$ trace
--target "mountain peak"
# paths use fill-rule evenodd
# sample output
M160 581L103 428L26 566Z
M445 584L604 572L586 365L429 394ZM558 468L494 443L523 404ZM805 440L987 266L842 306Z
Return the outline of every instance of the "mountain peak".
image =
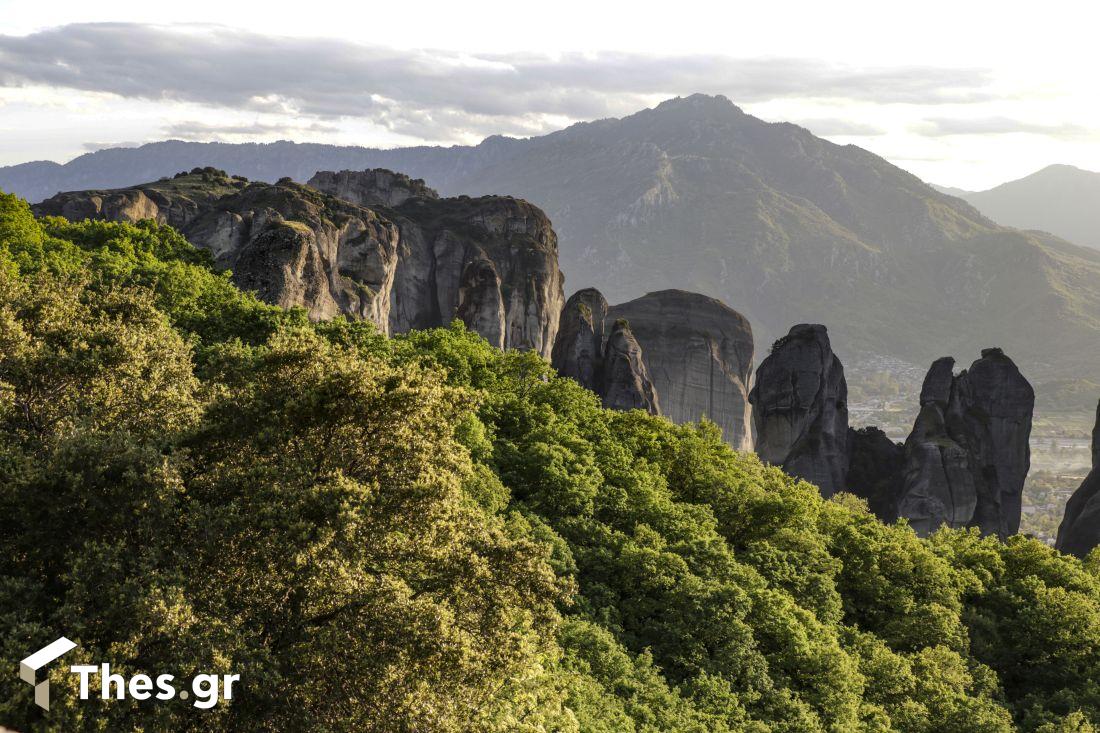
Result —
M733 112L741 115L746 114L727 97L723 95L710 95L702 93L696 93L683 97L676 97L663 101L655 107L653 111L694 111L728 113Z
M1051 164L1041 169L1032 175L1032 177L1043 176L1063 176L1067 175L1080 176L1080 175L1093 176L1097 175L1097 172L1092 171L1068 164Z

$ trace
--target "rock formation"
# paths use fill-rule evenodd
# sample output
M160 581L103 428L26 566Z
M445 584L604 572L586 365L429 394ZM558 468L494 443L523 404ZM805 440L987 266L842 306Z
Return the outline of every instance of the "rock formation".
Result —
M825 327L801 324L774 345L771 353L760 365L751 395L757 450L762 459L818 486L825 497L844 490L866 499L872 512L886 523L903 516L918 533L925 536L943 525L954 527L977 527L984 533L1005 537L1019 531L1022 487L1030 465L1029 439L1035 392L1010 359L999 349L985 349L967 372L953 374L954 360L948 356L933 363L922 385L919 414L904 446L893 442L879 428L850 429L847 424L846 387L841 361L832 352Z
M574 293L565 304L560 317L559 330L552 351L552 364L562 376L572 378L590 390L601 393L602 385L603 345L604 325L609 305L601 293L597 289L589 288Z
M721 426L726 441L740 450L751 450L752 442L748 398L753 356L752 331L747 319L717 300L697 294L674 290L654 292L625 304L610 306L599 292L589 288L573 294L563 310L559 334L554 347L552 361L560 374L571 377L603 397L604 405L617 409L637 408L664 415L680 424L706 417Z
M282 178L277 184L252 183L206 167L153 183L109 191L80 191L59 194L34 207L38 215L57 215L76 220L88 218L134 222L146 218L176 227L191 243L211 251L219 268L232 270L235 283L274 304L305 307L312 318L323 319L342 314L370 320L389 333L447 325L457 317L497 347L531 349L549 358L563 301L563 278L557 266L557 238L545 214L525 201L500 196L441 198L421 181L387 170L324 172L316 174L307 187Z
M618 318L614 324L607 338L604 352L602 382L603 403L606 408L621 410L641 409L654 414L660 414L660 404L644 358L642 350L627 321Z
M849 451L847 481L847 491L866 500L871 511L884 522L891 523L897 519L897 495L900 485L905 456L903 445L893 441L878 427L865 427L857 429L848 428L848 447Z
M758 367L754 389L749 395L756 429L756 451L765 462L781 467L788 473L817 485L825 497L846 489L849 459L848 437L847 387L841 362L832 351L826 327L815 324L800 324L791 328L789 334L775 342L769 355Z
M33 207L37 215L59 215L74 220L89 218L133 222L149 218L176 228L193 244L211 251L219 268L233 270L233 279L241 288L254 291L264 300L282 306L302 306L313 319L324 319L343 314L372 321L385 330L389 320L390 294L398 262L398 228L373 211L318 192L284 178L276 184L250 183L209 168L194 170L169 179L121 190L62 193Z
M716 299L679 290L662 290L609 308L607 318L611 321L622 319L627 322L641 349L662 413L678 424L707 417L721 428L726 442L740 450L752 450L752 437L748 396L752 375L754 347L751 326L746 318Z
M957 376L952 373L954 360L947 356L934 362L921 389L921 410L905 446L905 465L897 503L898 515L906 518L919 534L928 534L944 524L953 527L977 527L984 533L1005 537L1019 531L1022 487L1030 466L1029 440L1035 393L1012 361L999 349L984 349L981 358Z
M308 185L331 194L339 198L368 207L382 206L392 208L399 206L412 198L439 199L439 194L421 179L413 179L406 175L386 169L379 168L359 171L344 170L339 172L319 171L308 181Z
M608 329L607 320L609 305L596 289L584 289L571 296L562 311L559 330L552 354L552 362L560 374L574 379L600 396L605 407L622 410L641 409L653 414L661 414L659 401L645 362L644 354L627 321L617 318Z
M422 182L384 169L358 171L318 172L308 183L318 190L375 210L398 226L401 234L389 322L392 333L444 325L457 317L498 347L530 349L550 358L563 301L563 277L558 267L557 239L548 218L536 207L525 201L503 196L441 198Z
M1060 551L1083 558L1100 543L1100 404L1098 404L1095 423L1092 435L1092 469L1067 503L1063 520L1059 528L1055 546Z

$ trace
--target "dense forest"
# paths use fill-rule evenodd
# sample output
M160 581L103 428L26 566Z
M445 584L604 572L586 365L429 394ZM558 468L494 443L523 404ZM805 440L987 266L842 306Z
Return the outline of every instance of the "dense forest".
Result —
M922 540L903 524L884 526L849 494L825 502L816 489L725 445L714 424L680 425L639 412L612 412L533 353L496 350L458 325L388 338L361 321L310 322L303 312L265 305L214 271L210 258L168 227L33 218L23 200L3 194L0 203L0 646L11 661L63 634L78 643L66 663L110 661L120 672L231 672L242 676L234 700L202 712L182 703L78 700L66 669L51 672L57 692L48 715L32 705L33 690L14 674L0 675L0 723L22 730L626 731L928 731L1092 731L1100 721L1100 557L1077 561L1027 537L982 538L974 531L944 530Z

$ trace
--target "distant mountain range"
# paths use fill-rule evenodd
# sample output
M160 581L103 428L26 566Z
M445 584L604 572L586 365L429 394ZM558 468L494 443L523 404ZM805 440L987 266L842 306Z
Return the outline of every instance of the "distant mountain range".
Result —
M1100 378L1100 253L1046 234L1019 231L999 225L963 200L943 193L864 149L830 143L793 124L761 122L722 97L696 95L669 101L627 117L579 124L549 135L523 140L492 136L477 146L421 147L390 150L294 143L244 144L166 142L90 153L66 164L32 163L0 169L0 187L36 201L61 190L118 187L208 165L251 178L308 180L316 171L384 167L422 178L445 195L501 193L524 197L549 213L558 234L567 294L585 286L596 286L614 303L656 290L679 287L716 297L750 317L759 344L766 344L798 322L827 324L836 350L848 359L862 355L887 355L924 365L945 354L971 354L977 346L1001 346L1032 380Z
M986 216L1002 224L1023 229L1042 230L1081 245L1100 249L1100 172L1094 172L1067 165L1051 165L1026 177L1006 183L985 191L973 192L947 187L937 187L940 191L962 198L973 205Z

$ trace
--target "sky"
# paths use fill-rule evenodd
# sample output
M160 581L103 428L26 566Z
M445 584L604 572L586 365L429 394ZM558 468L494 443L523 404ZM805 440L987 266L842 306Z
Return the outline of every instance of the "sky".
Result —
M592 0L397 3L309 1L284 11L277 2L217 2L97 4L62 0L40 3L0 0L0 165L45 159L63 162L90 150L167 139L243 141L289 140L388 147L422 144L474 144L490 134L537 136L582 120L621 116L670 98L700 92L725 95L748 112L769 121L793 121L832 141L864 147L930 182L978 191L1058 162L1100 171L1100 45L1095 42L1100 3L1053 0L1037 3L971 1L900 3L835 0L831 2L599 2Z

